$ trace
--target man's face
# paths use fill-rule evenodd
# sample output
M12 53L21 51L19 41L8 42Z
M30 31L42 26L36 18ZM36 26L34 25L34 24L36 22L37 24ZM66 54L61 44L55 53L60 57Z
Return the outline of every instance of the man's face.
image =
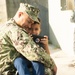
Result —
M24 27L27 31L27 29L31 28L31 26L34 22L29 16L28 14L24 13L23 14L21 17L22 25L23 29Z

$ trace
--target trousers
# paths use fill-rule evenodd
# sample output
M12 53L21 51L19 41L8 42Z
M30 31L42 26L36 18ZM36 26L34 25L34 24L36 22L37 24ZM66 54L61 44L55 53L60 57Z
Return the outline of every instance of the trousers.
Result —
M45 74L45 69L43 64L39 62L34 61L30 61L25 58L21 57L19 57L14 60L14 65L17 70L19 74L20 75L43 75ZM31 67L32 69L32 74L31 73L29 68Z

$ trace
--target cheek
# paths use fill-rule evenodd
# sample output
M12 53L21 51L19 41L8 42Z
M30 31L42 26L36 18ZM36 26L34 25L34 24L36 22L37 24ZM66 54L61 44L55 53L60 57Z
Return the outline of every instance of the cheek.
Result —
M41 32L40 29L39 31L37 31L38 36Z
M22 20L23 24L27 25L27 18L23 17Z
M39 33L41 32L37 32L37 35L41 34Z
M23 17L21 20L23 26L26 22L26 21Z
M27 20L26 22L24 19L23 24L23 26L26 27L28 26Z

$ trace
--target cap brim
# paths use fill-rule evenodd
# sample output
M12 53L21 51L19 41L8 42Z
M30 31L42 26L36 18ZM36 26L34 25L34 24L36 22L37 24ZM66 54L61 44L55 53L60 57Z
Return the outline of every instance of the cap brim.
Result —
M30 16L30 18L34 21L38 22L39 24L39 21L37 17L34 17Z
M27 12L26 12L32 20L38 22L39 23L38 17L34 15Z

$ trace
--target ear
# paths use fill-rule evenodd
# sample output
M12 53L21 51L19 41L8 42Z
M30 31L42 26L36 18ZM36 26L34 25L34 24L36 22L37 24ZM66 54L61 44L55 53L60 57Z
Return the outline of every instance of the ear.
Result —
M23 13L24 12L19 12L18 16L20 17Z

